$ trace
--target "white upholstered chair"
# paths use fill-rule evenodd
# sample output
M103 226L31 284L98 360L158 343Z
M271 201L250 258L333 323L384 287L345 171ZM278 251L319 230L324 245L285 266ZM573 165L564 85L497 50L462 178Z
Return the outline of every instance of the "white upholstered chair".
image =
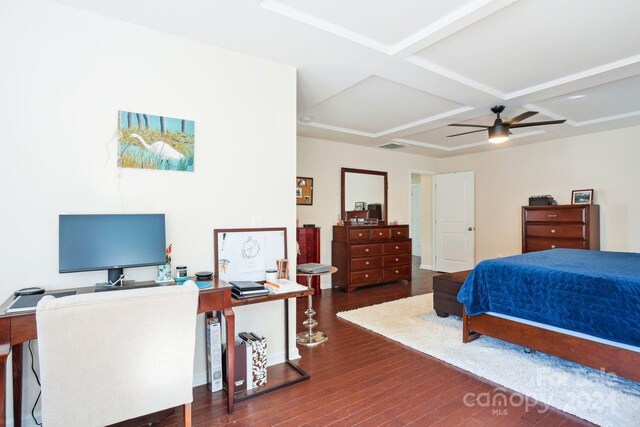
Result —
M174 407L184 405L185 425L191 425L191 412L195 334L198 298L198 287L192 282L187 282L182 286L169 286L76 295L62 298L44 297L38 305L36 313L39 357L42 387L42 424L48 427L103 426Z

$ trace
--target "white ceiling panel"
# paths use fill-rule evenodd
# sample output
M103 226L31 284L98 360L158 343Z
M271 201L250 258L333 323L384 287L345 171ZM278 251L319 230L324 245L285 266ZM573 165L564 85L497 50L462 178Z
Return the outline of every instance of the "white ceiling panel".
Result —
M640 111L640 75L620 80L547 100L535 104L546 110L568 118L575 122L581 122L601 119Z
M363 132L376 133L462 107L460 104L375 76L371 76L308 110L304 115L312 117L312 121L332 126L351 129Z
M481 83L507 93L540 84L635 55L640 54L640 26L637 21L640 14L640 3L636 0L520 0L488 17L479 21L419 52L418 56Z
M401 0L397 1L381 0L278 0L273 3L284 4L292 8L321 20L386 44L393 45L408 37L461 7L472 2L468 0L430 1L420 0Z

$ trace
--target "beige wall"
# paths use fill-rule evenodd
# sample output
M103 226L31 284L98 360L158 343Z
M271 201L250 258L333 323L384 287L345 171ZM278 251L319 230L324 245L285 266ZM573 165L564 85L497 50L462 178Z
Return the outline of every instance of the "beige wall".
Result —
M410 222L410 169L436 171L437 161L432 158L380 149L375 149L325 140L321 140L303 137L298 137L297 175L314 178L314 195L313 206L297 206L297 214L300 224L312 223L321 228L321 263L331 263L332 226L336 224L340 213L340 171L342 167L347 167L383 171L388 172L388 186L389 220L405 224ZM323 287L328 287L331 279L327 276L323 281Z
M433 221L432 182L432 176L428 175L420 175L422 212L422 230L420 238L421 238L421 266L433 268L433 248L432 225Z
M521 206L527 204L529 195L550 194L561 204L570 204L571 190L593 188L595 192L595 202L601 206L601 249L616 251L640 251L640 192L636 187L640 181L640 126L604 132L471 155L454 157L440 160L439 167L441 173L471 170L475 171L476 207L476 262L488 258L521 253Z

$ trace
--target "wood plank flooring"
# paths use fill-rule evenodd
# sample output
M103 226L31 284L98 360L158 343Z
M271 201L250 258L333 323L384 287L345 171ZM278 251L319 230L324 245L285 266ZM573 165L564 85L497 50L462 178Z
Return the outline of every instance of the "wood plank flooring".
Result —
M527 408L523 406L483 407L465 405L465 394L470 393L494 393L496 386L490 382L337 318L334 313L425 293L432 292L432 272L418 269L418 259L414 257L413 283L396 283L361 289L348 294L340 290L323 290L322 296L314 296L314 302L320 329L328 334L330 340L315 348L300 348L301 358L299 365L312 375L310 380L236 405L236 411L231 415L227 414L223 392L209 393L205 386L195 387L192 414L194 427L232 424L238 426L430 426L479 426L483 425L550 426L568 426L589 425L582 420L552 408L544 412L541 405ZM181 408L177 410L152 425L165 426L181 426ZM119 424L123 426L149 425L149 418ZM305 301L298 302L298 326L304 317Z

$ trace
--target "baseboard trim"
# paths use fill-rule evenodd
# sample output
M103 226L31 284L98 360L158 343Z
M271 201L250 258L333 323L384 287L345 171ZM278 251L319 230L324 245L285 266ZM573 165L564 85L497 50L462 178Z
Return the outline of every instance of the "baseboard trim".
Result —
M422 269L428 270L432 270L433 272L434 268L432 265L422 264L421 264L419 268Z

